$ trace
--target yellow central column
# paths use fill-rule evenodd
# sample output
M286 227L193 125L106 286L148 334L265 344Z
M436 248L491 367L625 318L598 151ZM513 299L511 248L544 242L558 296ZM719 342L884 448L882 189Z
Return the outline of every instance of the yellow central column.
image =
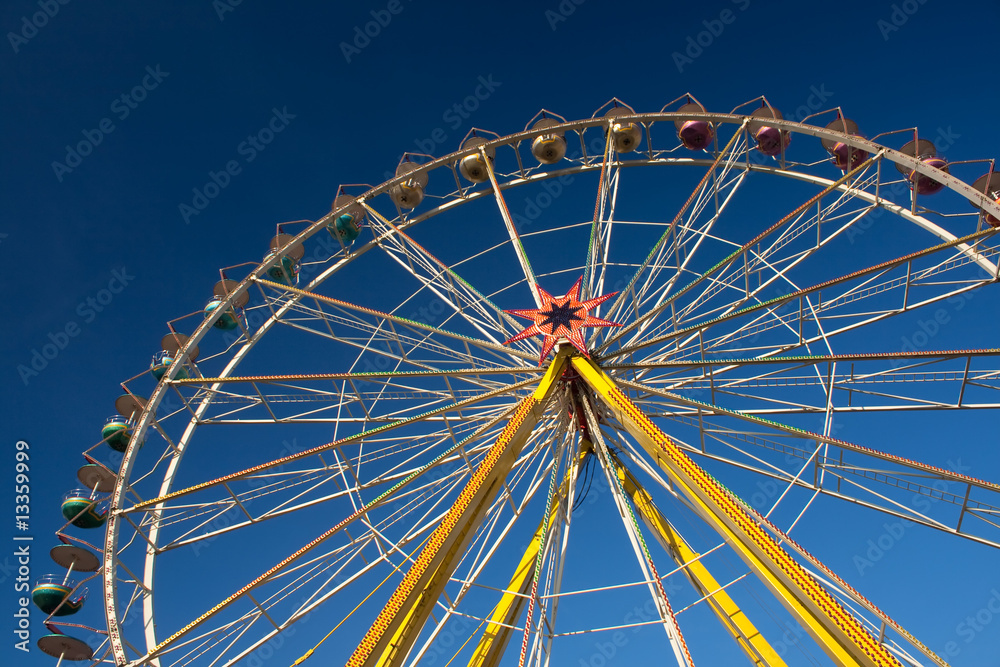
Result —
M683 567L683 572L699 594L705 597L707 602L725 628L747 655L755 667L785 667L785 663L722 587L718 583L683 537L674 529L653 502L652 497L612 451L608 451L610 458L624 490L631 498L642 519L677 565Z
M765 531L722 486L703 470L657 427L614 383L591 359L577 356L572 359L572 366L615 414L620 422L665 472L676 486L699 510L704 519L713 527L796 618L835 663L847 667L902 667L895 657L879 642L824 588Z
M559 354L552 362L535 392L521 401L492 447L439 525L346 664L350 667L366 667L400 665L405 659L456 566L461 555L496 495L525 442L541 416L547 401L566 364L566 354Z
M561 511L560 502L568 496L570 483L573 478L572 473L580 468L590 454L589 443L584 443L576 460L576 465L566 472L565 478L558 492L557 500L554 504L547 519L541 521L499 602L487 622L486 628L468 664L469 667L497 667L511 638L513 627L519 617L528 598L528 593L531 588L533 568L545 534L550 531Z

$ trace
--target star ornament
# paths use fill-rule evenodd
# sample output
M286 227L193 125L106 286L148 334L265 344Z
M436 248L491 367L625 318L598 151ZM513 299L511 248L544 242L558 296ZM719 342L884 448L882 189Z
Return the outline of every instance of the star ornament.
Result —
M541 364L558 341L565 340L570 343L585 356L589 357L582 331L586 327L615 327L621 324L590 315L590 311L618 293L614 292L583 301L579 301L582 282L582 276L563 297L554 297L535 284L542 301L541 307L536 309L506 310L507 313L523 318L532 320L532 324L505 342L507 344L537 335L544 336L539 362Z

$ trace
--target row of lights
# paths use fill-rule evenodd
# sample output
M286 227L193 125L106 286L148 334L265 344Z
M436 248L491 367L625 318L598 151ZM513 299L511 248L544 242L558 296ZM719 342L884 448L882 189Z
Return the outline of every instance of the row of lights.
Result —
M47 575L40 578L31 592L35 605L51 617L75 614L82 607L87 593L70 578L73 569L96 572L100 561L88 550L72 545L64 535L58 534L63 543L52 550L53 559L69 569L65 576ZM106 468L92 461L79 470L78 477L92 488L72 490L63 497L62 512L68 523L83 529L99 528L106 523L109 501L98 494L113 489L113 475L109 480ZM748 129L762 155L780 157L791 141L790 133L767 122L784 118L780 111L765 103L750 114ZM609 137L617 153L626 154L635 151L643 139L640 125L628 117L636 115L633 109L615 100L603 117L609 120ZM411 210L422 204L429 177L417 163L405 159L397 167L395 177L412 175L390 189L388 195L398 207ZM332 209L343 209L340 215L328 224L329 231L347 249L358 237L366 218L365 210L349 194L336 197ZM136 406L141 411L142 404L126 394L123 409L105 421L101 439L117 452L125 452L131 439ZM694 118L674 120L678 139L685 148L694 151L706 150L715 139L715 129L710 122ZM40 648L51 655L73 660L90 659L90 648L48 626L52 633L38 640ZM563 132L554 131L536 136L531 143L532 156L541 164L553 165L565 158L567 146ZM846 172L864 161L869 153L840 141L820 140L836 168ZM298 244L282 255L266 273L273 281L296 284L304 248ZM172 332L163 338L161 351L153 356L149 371L160 382L188 337ZM486 146L482 151L465 156L458 163L458 172L469 182L476 184L487 182L489 171L482 158L495 159L495 149ZM934 143L924 138L906 143L899 151L947 174L948 162L938 155ZM915 193L926 196L940 191L944 184L897 164ZM240 325L246 294L213 322L216 329L233 330ZM1000 203L1000 173L991 172L974 181L973 188ZM220 308L236 285L234 281L221 280L203 311L208 318ZM825 129L861 137L856 122L838 115ZM274 259L293 236L279 232L272 240L264 261ZM704 114L707 109L688 95L687 102L677 109L678 113ZM561 123L542 112L542 118L529 127L534 131L557 126ZM487 144L489 140L474 135L461 144L464 150ZM1000 221L990 214L984 219L991 227L1000 227ZM190 377L184 365L175 373L177 378ZM196 346L188 358L192 365L198 354Z

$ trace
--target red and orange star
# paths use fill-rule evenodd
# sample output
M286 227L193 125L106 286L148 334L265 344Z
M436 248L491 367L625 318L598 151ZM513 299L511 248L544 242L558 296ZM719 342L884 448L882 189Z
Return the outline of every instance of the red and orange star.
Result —
M542 301L541 307L536 309L506 310L509 314L532 320L532 324L505 342L507 344L536 335L544 336L539 362L540 366L555 344L561 339L565 339L584 355L589 357L582 331L586 327L615 327L621 324L590 315L589 311L614 296L617 291L580 302L581 277L563 297L554 297L535 284Z

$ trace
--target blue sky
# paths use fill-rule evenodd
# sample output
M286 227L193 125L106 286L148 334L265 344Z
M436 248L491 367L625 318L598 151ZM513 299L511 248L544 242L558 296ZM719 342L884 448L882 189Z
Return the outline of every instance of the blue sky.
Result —
M4 507L11 508L15 441L31 443L33 577L54 570L45 553L59 522L58 497L74 484L79 451L93 443L123 380L143 372L169 320L202 308L221 267L260 259L277 222L323 216L340 183L380 183L405 151L449 153L472 126L505 133L519 130L542 106L572 119L585 117L614 95L641 111L654 111L689 90L711 110L726 111L763 93L788 116L821 97L824 108L840 104L868 135L913 125L952 144L946 155L951 160L1000 157L996 117L1000 99L992 71L1000 9L995 2L844 2L826 7L796 2L608 3L595 0L487 3L401 1L364 3L188 1L130 6L77 2L10 0L0 7L0 72L5 105L0 165L2 290L8 306L0 351ZM966 643L957 626L989 601L991 586L1000 587L996 553L922 534L906 546L933 564L913 565L917 580L937 571L995 567L976 581L982 588L927 604L941 627L931 647L941 651L948 640L962 643L954 664L996 665L1000 635L991 628ZM987 450L998 445L994 421L979 414L967 419L984 428L962 436ZM12 651L9 631L0 651L19 665L50 665L51 660L34 649L28 657ZM0 610L12 609L16 600L6 568L0 575ZM52 341L61 349L36 372L28 372L34 354ZM984 456L972 474L996 481L1000 475ZM357 37L367 22L381 18L385 24L368 42ZM462 114L454 107L478 93L479 107ZM210 200L197 198L214 176L219 194ZM274 139L265 145L249 139L269 127ZM101 624L94 597L86 620ZM0 530L6 557L13 528ZM961 451L971 463L976 449Z

